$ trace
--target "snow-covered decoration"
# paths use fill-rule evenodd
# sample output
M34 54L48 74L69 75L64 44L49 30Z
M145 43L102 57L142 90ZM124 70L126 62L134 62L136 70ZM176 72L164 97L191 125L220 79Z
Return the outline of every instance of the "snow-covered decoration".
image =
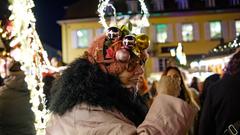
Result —
M14 48L18 47L17 52L13 52L12 54L15 59L21 63L21 68L24 72L26 76L25 79L28 85L28 88L31 92L30 99L30 103L32 103L32 109L35 114L35 126L37 131L37 135L45 135L45 129L47 118L47 111L45 105L45 96L43 92L43 87L44 83L42 81L42 74L44 71L46 66L50 66L50 63L48 59L47 54L42 45L36 30L35 25L36 20L32 11L32 9L34 6L34 2L31 0L9 0L10 5L9 9L12 13L9 19L12 23L12 28L11 35L12 39L10 43L10 47Z

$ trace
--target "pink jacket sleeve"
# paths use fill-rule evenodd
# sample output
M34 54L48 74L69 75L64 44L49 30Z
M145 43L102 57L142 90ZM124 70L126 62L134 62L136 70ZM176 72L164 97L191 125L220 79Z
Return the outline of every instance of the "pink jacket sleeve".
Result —
M157 135L185 135L193 122L197 110L195 109L187 103L182 100L181 99L166 95L160 95L155 98L153 103L144 121L137 129L138 134Z
M193 121L194 115L196 112L192 107L182 100L171 96L165 95L158 95L155 99L144 121L139 127L135 127L133 124L126 121L119 117L115 117L102 109L94 109L98 111L91 111L84 109L78 109L77 107L72 111L67 113L63 116L53 115L47 126L46 131L46 135L106 135L140 135L185 135Z

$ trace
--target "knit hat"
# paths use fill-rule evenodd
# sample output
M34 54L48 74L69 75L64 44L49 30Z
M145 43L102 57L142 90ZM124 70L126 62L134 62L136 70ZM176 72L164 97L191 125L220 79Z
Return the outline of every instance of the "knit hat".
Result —
M130 71L135 69L136 65L139 64L144 64L148 56L146 49L149 47L149 39L147 35L143 34L131 34L124 26L120 29L116 27L109 27L106 33L101 35L94 40L90 45L88 52L89 60L93 63L98 63L100 66L104 71L114 75L118 75L126 69Z

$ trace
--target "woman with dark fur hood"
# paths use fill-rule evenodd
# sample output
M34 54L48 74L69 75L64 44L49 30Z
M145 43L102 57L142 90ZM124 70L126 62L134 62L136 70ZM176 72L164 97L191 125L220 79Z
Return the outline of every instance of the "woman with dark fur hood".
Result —
M46 130L46 135L94 135L117 134L122 135L145 134L173 134L177 135L181 134L185 134L193 119L193 116L188 112L191 112L193 108L183 101L174 97L162 94L157 96L148 112L146 106L136 95L136 86L139 76L143 75L144 72L143 67L147 57L146 49L148 46L148 36L139 34L141 41L137 42L131 42L135 44L129 44L134 37L130 38L126 36L122 38L111 39L109 36L102 35L93 42L88 51L81 57L72 62L53 86L53 90L56 91L50 105L50 110L52 111L52 115L48 123ZM168 89L178 89L177 80L173 78L169 78L160 80L167 85L161 88Z

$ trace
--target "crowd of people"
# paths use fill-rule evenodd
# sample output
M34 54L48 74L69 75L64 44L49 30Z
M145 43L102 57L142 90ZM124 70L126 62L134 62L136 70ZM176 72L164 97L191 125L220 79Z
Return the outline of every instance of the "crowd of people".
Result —
M144 75L144 65L148 57L147 49L149 46L149 37L143 34L137 35L112 35L113 31L120 30L116 27L110 27L107 33L96 38L85 53L67 66L61 73L54 71L43 73L44 91L46 98L46 106L52 113L49 121L46 127L46 135L80 135L110 134L131 135L135 134L144 135L206 135L235 134L239 132L240 110L238 106L240 91L240 49L234 54L225 69L223 75L215 74L208 77L204 82L202 88L199 88L196 77L191 84L187 84L185 76L182 74L181 69L175 66L170 66L163 72L160 80L149 84ZM24 74L20 68L21 65L9 56L1 56L0 61L0 70L2 79L0 89L0 135L32 135L36 134L36 130L34 126L34 114L31 109L30 98L30 92L24 79ZM63 65L54 58L50 61L55 68Z

